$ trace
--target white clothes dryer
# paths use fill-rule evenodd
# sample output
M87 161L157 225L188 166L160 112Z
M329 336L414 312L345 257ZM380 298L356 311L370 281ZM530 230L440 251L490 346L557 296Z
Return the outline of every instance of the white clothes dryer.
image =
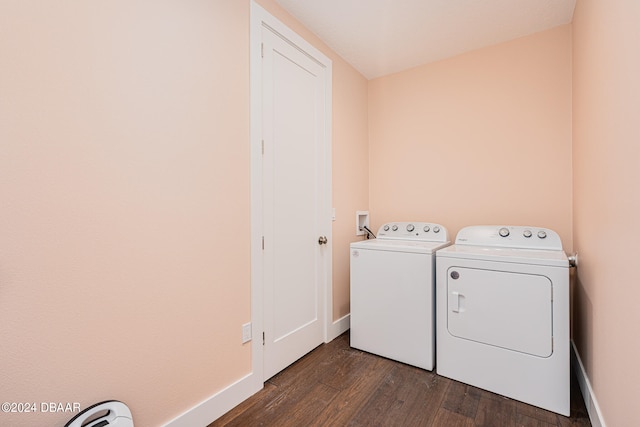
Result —
M350 346L427 370L433 370L435 357L435 251L450 244L447 231L442 225L418 222L398 222L385 224L379 228L377 238L350 244L350 293L351 303L350 326Z
M437 328L437 374L564 415L570 416L569 263L558 234L551 230L537 227L511 226L474 226L461 229L453 245L438 251L436 260Z

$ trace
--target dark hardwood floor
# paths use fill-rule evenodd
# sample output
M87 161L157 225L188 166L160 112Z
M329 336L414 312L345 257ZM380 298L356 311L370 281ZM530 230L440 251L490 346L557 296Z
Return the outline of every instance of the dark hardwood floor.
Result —
M321 346L266 382L262 390L208 426L427 426L450 427L548 427L591 426L577 383L572 378L571 417L566 417L439 376L433 373L350 348L348 332L329 343Z

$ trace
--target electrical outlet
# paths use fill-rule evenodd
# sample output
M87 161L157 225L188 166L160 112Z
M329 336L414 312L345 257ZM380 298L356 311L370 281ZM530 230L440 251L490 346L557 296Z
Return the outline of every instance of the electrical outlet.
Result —
M242 342L243 344L247 342L251 341L252 337L251 326L252 326L250 322L243 325L242 326Z

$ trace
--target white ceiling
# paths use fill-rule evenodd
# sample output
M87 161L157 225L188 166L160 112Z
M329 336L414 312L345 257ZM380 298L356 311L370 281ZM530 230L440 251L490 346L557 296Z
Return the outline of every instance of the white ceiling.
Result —
M576 0L275 0L279 4L320 38L343 58L369 79L379 77L483 47L503 42L545 30L571 22Z

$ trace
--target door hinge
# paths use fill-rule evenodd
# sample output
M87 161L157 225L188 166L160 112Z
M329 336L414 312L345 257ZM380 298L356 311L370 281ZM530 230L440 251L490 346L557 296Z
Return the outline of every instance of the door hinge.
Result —
M262 343L264 347L265 344L265 332L263 332L262 335Z
M261 150L263 156L264 154L264 140L262 140L261 143Z
M261 43L261 58L264 58L264 43Z
M264 244L264 236L262 236L262 249L263 251L265 247Z

